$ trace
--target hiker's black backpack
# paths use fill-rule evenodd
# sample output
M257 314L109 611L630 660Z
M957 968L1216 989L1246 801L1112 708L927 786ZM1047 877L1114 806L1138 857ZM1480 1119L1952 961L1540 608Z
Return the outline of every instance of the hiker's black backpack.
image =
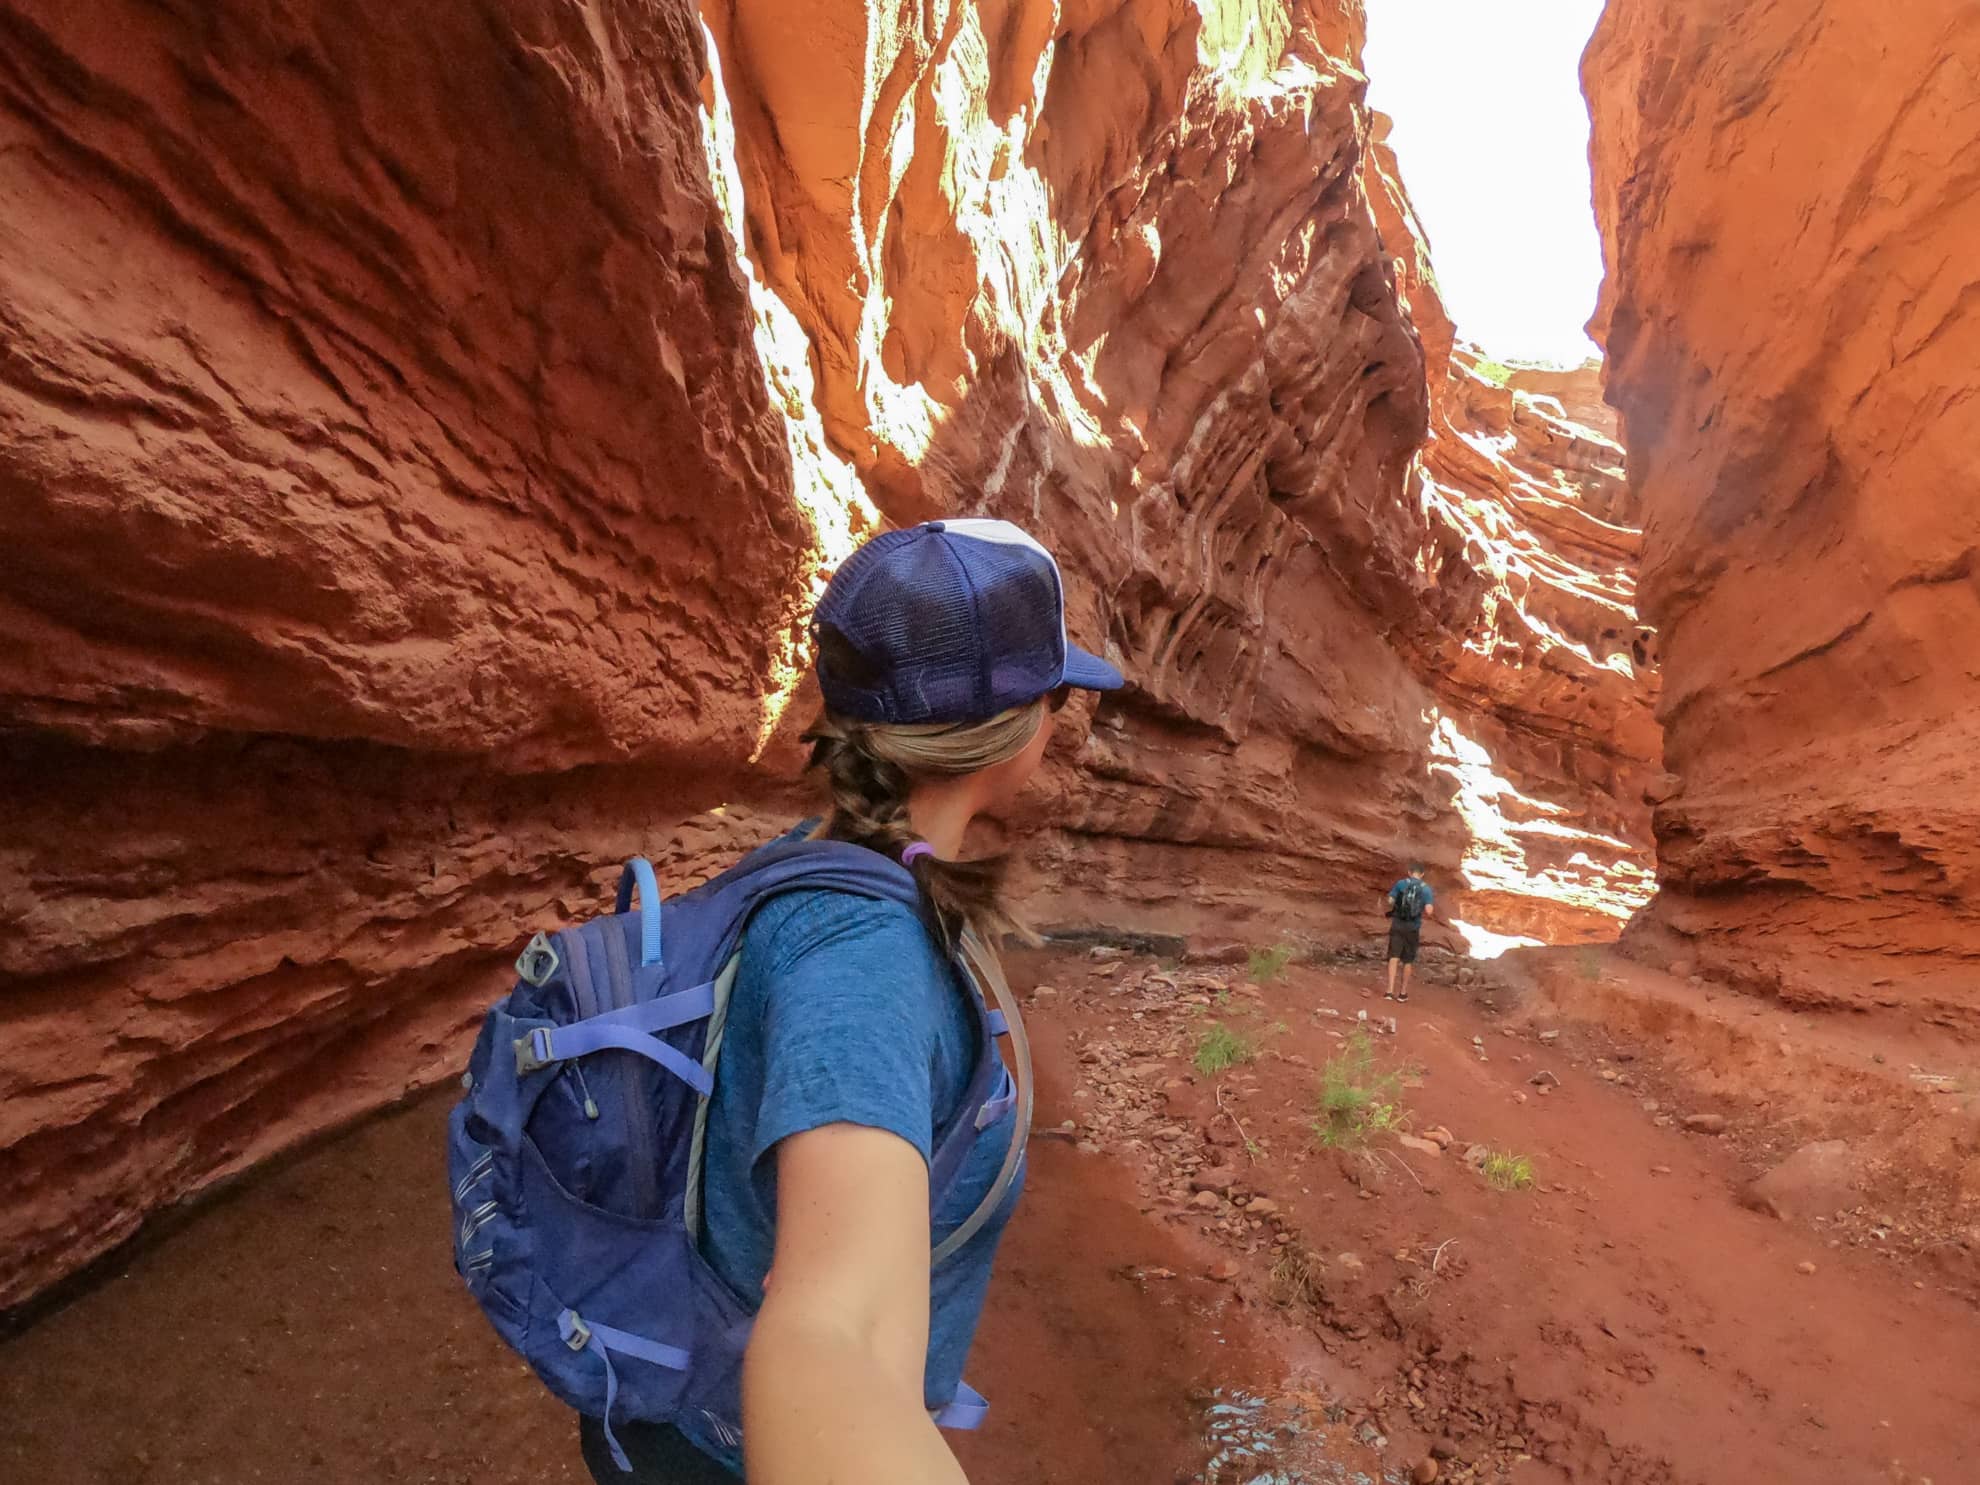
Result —
M1392 916L1399 924L1410 925L1420 923L1428 895L1427 885L1419 879L1409 878L1399 884L1394 893Z

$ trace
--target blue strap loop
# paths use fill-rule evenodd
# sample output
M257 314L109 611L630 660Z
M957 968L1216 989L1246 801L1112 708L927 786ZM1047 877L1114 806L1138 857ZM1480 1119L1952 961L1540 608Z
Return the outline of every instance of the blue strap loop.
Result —
M617 890L615 911L622 914L631 908L635 886L637 887L641 936L641 963L646 966L662 963L662 919L660 895L654 870L644 857L634 857L623 868Z
M557 1320L560 1335L572 1350L587 1351L597 1356L604 1367L606 1384L606 1407L602 1422L606 1440L615 1463L622 1473L631 1473L632 1466L612 1430L611 1418L619 1385L611 1353L622 1354L676 1371L687 1371L691 1359L689 1352L604 1325L586 1322L574 1311L567 1309L559 1313Z
M626 1050L654 1062L706 1097L712 1092L713 1078L709 1070L655 1034L713 1014L714 986L710 983L559 1027L537 1027L518 1043L518 1074L525 1075L547 1065L610 1049Z
M989 1407L987 1400L966 1383L960 1383L954 1400L934 1414L934 1422L941 1428L962 1431L979 1429L985 1421Z
M986 1012L990 1035L994 1038L1004 1037L1010 1034L1007 1019L1002 1011L997 1009L991 1009Z

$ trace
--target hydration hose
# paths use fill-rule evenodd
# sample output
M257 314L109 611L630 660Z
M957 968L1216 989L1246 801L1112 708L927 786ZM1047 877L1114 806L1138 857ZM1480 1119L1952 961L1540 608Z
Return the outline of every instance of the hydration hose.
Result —
M1015 1129L998 1175L986 1196L965 1222L932 1250L930 1267L939 1266L980 1231L1006 1199L1020 1172L1031 1130L1035 1090L1028 1041L1022 1018L995 953L982 943L973 932L965 932L962 945L965 961L980 990L987 984L1005 1020L1012 1050L1017 1099Z

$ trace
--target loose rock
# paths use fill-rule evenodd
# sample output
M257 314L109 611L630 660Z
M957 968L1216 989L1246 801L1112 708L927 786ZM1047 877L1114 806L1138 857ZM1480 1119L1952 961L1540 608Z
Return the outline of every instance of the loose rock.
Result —
M1723 1134L1727 1127L1727 1121L1724 1115L1710 1113L1686 1115L1683 1120L1684 1127L1689 1131L1709 1135Z
M1862 1162L1846 1141L1832 1140L1806 1144L1745 1188L1740 1197L1742 1205L1783 1220L1802 1219L1852 1207L1861 1200Z
M1234 1167L1222 1165L1198 1171L1191 1179L1190 1185L1193 1192L1222 1194L1228 1192L1231 1186L1238 1178L1238 1173Z

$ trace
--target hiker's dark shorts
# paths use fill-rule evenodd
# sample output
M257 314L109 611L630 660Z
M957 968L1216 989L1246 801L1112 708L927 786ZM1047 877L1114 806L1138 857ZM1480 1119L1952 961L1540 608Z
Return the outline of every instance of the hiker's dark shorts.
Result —
M1400 961L1404 964L1413 964L1417 958L1420 940L1421 923L1404 924L1400 922L1392 922L1389 930L1388 959Z
M673 1427L632 1420L615 1424L615 1433L634 1468L630 1474L620 1472L611 1456L601 1424L595 1419L580 1417L580 1439L583 1458L594 1480L604 1485L743 1485L739 1478L701 1452Z

